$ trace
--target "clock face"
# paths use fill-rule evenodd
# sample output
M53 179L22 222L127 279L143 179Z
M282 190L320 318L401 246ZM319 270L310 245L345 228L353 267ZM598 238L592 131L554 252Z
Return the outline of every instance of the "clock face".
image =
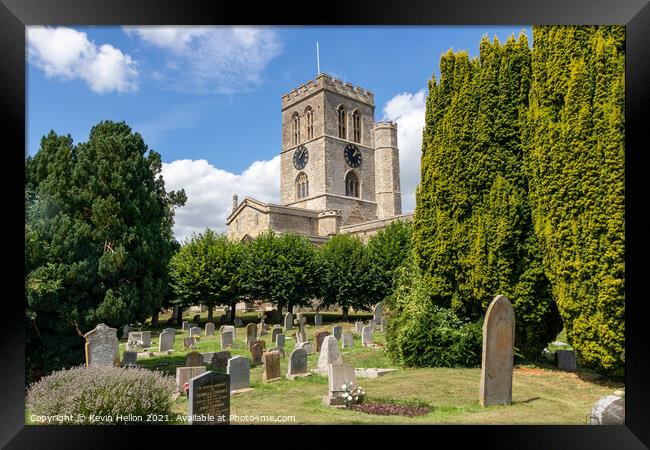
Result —
M293 163L294 167L298 170L302 170L306 165L308 161L309 157L308 151L306 147L302 145L296 149L293 156Z
M362 156L360 151L356 145L352 144L348 144L345 148L344 153L346 163L350 166L355 168L360 166L362 160Z

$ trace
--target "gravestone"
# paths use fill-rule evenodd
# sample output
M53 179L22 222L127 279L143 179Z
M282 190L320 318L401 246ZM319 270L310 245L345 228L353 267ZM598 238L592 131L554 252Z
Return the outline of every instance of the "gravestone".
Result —
M176 367L176 386L177 392L182 392L184 384L192 378L205 372L206 368L202 366L197 366L193 367Z
M130 326L127 324L122 327L122 337L128 336L128 334L130 330Z
M320 352L321 346L322 343L325 338L326 337L330 335L330 333L326 331L322 331L317 333L316 333L315 337L316 341L316 352Z
M262 380L263 382L267 383L280 380L280 351L266 351L262 356L263 369Z
M355 332L360 333L362 332L363 324L364 323L360 321L356 321L358 322L355 322Z
M381 302L379 302L374 306L373 311L373 324L376 325L381 325L381 322L383 314L383 306Z
M288 363L287 378L289 379L293 379L297 377L309 375L308 368L308 355L307 351L303 348L296 348L291 352Z
M151 345L151 331L142 331L141 333L142 339L141 337L143 344L144 348L149 348Z
M345 383L346 386L352 382L356 383L355 367L347 364L330 364L328 367L328 395L323 398L324 403L329 406L341 406L346 405L341 395L344 391L342 387Z
M295 334L296 343L306 342L307 340L306 334L304 331L300 331L296 333Z
M171 328L165 328L159 335L159 352L164 352L173 349L175 338L175 329Z
M276 343L276 336L280 334L282 334L282 329L278 327L274 327L273 331L272 332L272 342Z
M185 337L184 339L183 337L183 342L184 348L192 348L192 350L195 346L196 340L194 337Z
M133 366L137 365L137 352L126 351L123 353L122 364L121 362L122 367Z
M513 349L515 332L515 319L513 307L507 297L498 294L488 307L483 326L483 338L482 359L479 402L483 406L487 406L499 404L510 404L512 400Z
M223 351L219 352L212 352L203 354L203 363L207 365L211 365L215 370L224 371L226 370L228 361L232 356L229 351Z
M193 321L193 323L198 325L198 324L200 321L200 314L196 314L193 318L192 323Z
M185 367L194 367L203 365L203 357L200 353L196 351L192 351L186 355L185 363Z
M109 327L101 322L95 328L84 335L85 339L85 352L86 366L120 366L119 343L117 336L117 329Z
M349 347L353 347L354 343L354 338L352 333L350 332L344 332L342 335L342 344L343 348Z
M317 314L315 315L314 316L314 325L317 326L322 326L322 316L321 314Z
M248 345L253 342L257 340L257 329L256 324L252 323L249 323L246 327L246 344Z
M129 332L127 342L125 347L126 351L131 351L136 352L144 350L144 343L142 339L142 332Z
M226 332L222 332L221 335L221 346L222 350L223 350L232 346L233 342L233 333L230 331Z
M293 327L293 316L289 311L284 317L284 327L285 331L288 331L292 329Z
M259 343L264 351L266 348L266 341L262 340L257 340L255 341L250 343L249 346L249 351L253 352L252 351L253 344L254 345Z
M242 327L243 325L243 323L241 319L239 318L235 318L234 321L234 326L237 327Z
M276 336L275 345L279 348L284 348L285 346L285 334L277 334Z
M332 335L338 340L340 340L342 335L342 327L338 325L332 327Z
M201 328L197 327L191 327L189 330L189 337L200 337L201 332Z
M296 345L295 348L302 348L306 350L308 354L314 353L313 352L313 350L311 342L307 341L303 341L305 342L301 342Z
M189 322L187 321L183 321L182 324L182 331L185 331L189 329Z
M368 346L372 345L373 341L372 334L372 327L370 326L364 326L362 329L362 346Z
M192 322L188 324L188 331L192 328L198 327L198 325L197 324Z
M220 333L227 332L232 332L234 340L236 337L236 327L232 325L222 325L219 330Z
M333 336L328 336L323 339L320 351L319 360L317 366L316 372L323 374L327 372L329 364L342 364L343 362L339 348L337 339Z
M230 423L230 378L227 374L216 372L205 372L189 380L188 404L189 414L189 424L208 425L226 425Z
M205 336L213 336L215 332L215 324L211 322L205 324Z
M264 351L264 349L260 342L261 341L258 341L252 345L251 350L251 356L253 364L254 364L258 365L262 363L262 355Z
M599 399L592 407L591 413L588 417L588 425L624 425L625 421L625 405L624 399L613 395L609 395Z
M557 359L558 367L561 370L570 371L574 372L577 370L576 355L574 351L570 350L556 350Z
M240 356L236 356L229 359L227 365L227 372L230 376L230 388L231 392L250 388L250 359Z

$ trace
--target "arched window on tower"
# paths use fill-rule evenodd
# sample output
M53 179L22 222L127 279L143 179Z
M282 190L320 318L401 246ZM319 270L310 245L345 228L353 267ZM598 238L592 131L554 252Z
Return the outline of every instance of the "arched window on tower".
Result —
M339 137L340 138L345 139L347 138L346 129L346 124L347 116L345 108L342 104L337 108L338 114Z
M309 140L313 139L313 112L312 107L308 106L305 111L306 131L306 136L307 140Z
M297 145L300 141L300 119L299 115L296 111L292 117L292 137L293 145Z
M359 187L359 183L357 175L352 171L351 171L346 174L345 178L346 196L356 197L360 197L359 192L360 191Z
M359 143L361 142L361 116L358 110L355 110L352 115L353 137L353 141Z
M309 185L307 175L302 171L296 178L295 186L296 198L298 199L305 198L309 196Z

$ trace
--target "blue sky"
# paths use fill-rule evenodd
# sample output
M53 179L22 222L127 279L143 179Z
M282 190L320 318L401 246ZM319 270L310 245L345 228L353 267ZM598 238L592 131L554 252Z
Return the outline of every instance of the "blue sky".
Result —
M426 83L434 72L438 78L440 56L449 49L466 51L477 57L479 41L484 34L504 42L509 35L525 31L532 44L530 26L523 26L431 27L400 26L388 27L164 27L100 27L54 28L28 27L27 71L27 154L35 154L42 136L52 129L61 134L71 134L75 142L85 141L92 126L102 120L126 121L134 130L142 134L149 147L159 152L164 163L163 175L168 189L186 188L188 204L177 212L175 235L180 239L208 227L223 231L232 193L278 202L279 196L280 96L317 75L315 44L319 42L321 71L375 92L375 120L388 119L398 122L404 211L414 209L414 189L417 183Z

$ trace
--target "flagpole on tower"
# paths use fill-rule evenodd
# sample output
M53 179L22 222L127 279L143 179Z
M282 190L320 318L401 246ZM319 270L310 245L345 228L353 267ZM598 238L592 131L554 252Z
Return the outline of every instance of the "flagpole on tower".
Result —
M316 44L317 60L317 75L321 74L320 73L320 67L319 50L319 45L318 40Z

